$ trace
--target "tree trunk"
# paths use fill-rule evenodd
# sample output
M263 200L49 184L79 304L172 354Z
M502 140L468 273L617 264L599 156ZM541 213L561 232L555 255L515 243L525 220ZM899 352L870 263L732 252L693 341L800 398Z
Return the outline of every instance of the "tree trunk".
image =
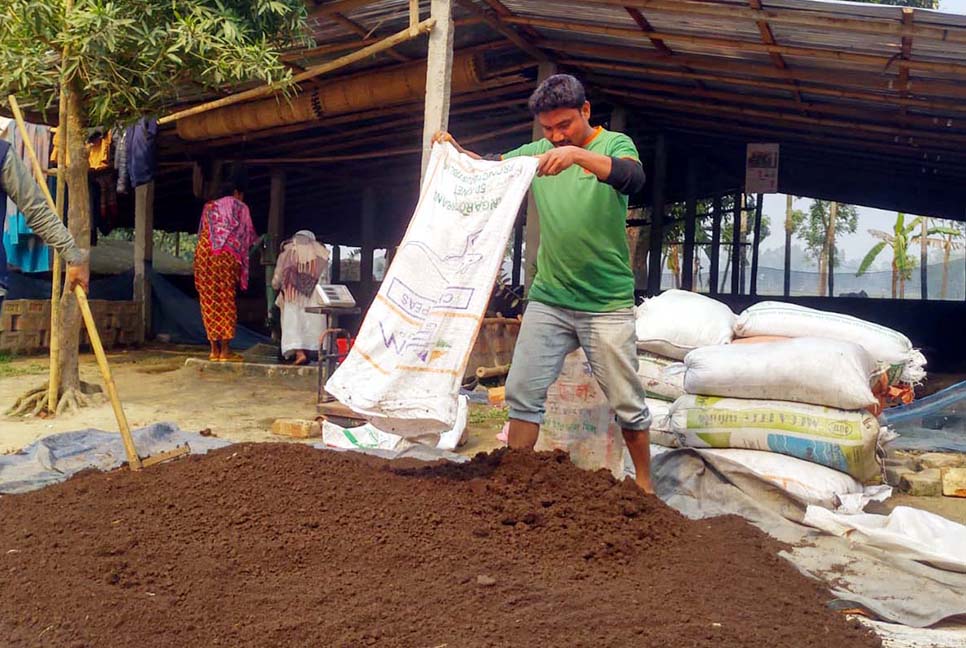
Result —
M946 299L948 286L948 269L951 247L951 242L948 234L944 243L944 248L943 266L941 290L941 299Z
M891 289L892 300L897 298L898 276L898 267L896 263L895 259L893 259L892 266Z
M927 268L928 254L928 241L927 237L928 229L928 218L922 217L920 224L920 266L921 294L920 298L924 300L928 299L928 272Z
M790 296L791 251L793 228L793 197L789 193L786 197L785 241L784 256L784 288L783 293L786 298Z
M828 274L833 271L830 266L833 259L832 252L834 248L837 219L838 203L833 201L829 203L828 224L826 230L819 273L819 296L827 296L828 292Z
M70 232L81 249L88 250L90 246L90 235L91 227L88 176L89 165L86 147L86 130L81 103L83 95L75 82L68 96L67 137L69 164L66 170L66 181L70 198L68 207L67 222ZM76 299L72 293L65 290L61 300L61 346L60 369L62 393L68 389L80 389L78 360L81 317Z
M726 263L725 272L724 270L723 276L720 287L719 292L723 293L725 292L725 288L728 284L728 278L730 267L731 269L733 255L729 253Z

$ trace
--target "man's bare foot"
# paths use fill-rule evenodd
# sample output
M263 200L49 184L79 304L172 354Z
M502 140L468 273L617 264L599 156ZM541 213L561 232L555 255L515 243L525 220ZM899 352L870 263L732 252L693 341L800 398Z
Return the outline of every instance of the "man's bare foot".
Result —
M652 484L649 479L639 480L635 479L635 482L640 489L647 495L656 495Z
M304 351L300 350L297 350L295 356L294 360L293 365L302 365L308 363L308 358Z

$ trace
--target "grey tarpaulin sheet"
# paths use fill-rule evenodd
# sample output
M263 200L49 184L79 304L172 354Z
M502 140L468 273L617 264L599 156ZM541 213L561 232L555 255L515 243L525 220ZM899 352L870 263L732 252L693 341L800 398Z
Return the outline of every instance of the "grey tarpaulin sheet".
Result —
M82 470L92 468L106 471L119 467L126 459L119 433L88 429L51 435L43 438L14 454L0 456L0 493L12 494L25 492L62 481ZM143 457L158 454L188 442L192 454L202 454L231 444L227 440L182 431L173 423L158 423L132 432L138 453ZM468 461L466 457L427 446L415 446L399 450L369 450L364 453L387 459L411 458L426 461L442 459L458 462ZM313 444L314 448L332 450L321 444Z
M72 475L84 469L112 470L127 460L119 433L87 429L50 435L39 440L15 454L0 456L0 493L22 493L65 480ZM159 423L132 431L136 448L142 457L154 455L188 443L193 454L201 454L230 444L224 440L181 431L176 425L169 423Z
M706 455L692 449L679 449L654 456L652 472L658 496L691 519L727 514L736 514L749 520L777 539L792 545L784 554L801 572L826 582L835 596L869 610L884 620L922 628L958 615L966 615L966 574L944 571L914 561L896 558L883 551L852 543L845 539L827 535L801 524L805 508L777 487L762 481L737 464L723 458Z

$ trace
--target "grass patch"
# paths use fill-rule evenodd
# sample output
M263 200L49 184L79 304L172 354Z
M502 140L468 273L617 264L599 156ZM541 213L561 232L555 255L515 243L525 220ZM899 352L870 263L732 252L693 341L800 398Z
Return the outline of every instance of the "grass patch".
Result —
M500 426L508 420L508 410L505 408L499 408L488 405L475 403L470 405L468 415L468 425L498 425Z
M33 362L29 363L15 363L16 356L6 352L0 352L0 378L28 375L37 375L47 373L47 368L41 364Z

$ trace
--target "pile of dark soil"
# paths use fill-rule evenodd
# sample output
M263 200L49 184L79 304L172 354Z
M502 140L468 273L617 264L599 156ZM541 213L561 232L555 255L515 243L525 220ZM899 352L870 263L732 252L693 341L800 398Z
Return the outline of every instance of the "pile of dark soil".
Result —
M824 606L830 595L775 554L781 547L755 528L734 516L694 522L604 472L580 472L561 454L524 455L499 451L462 466L409 466L290 444L246 444L136 472L88 473L33 493L0 498L0 646L401 646L419 648L495 646L676 646L835 647L880 645L867 631Z

